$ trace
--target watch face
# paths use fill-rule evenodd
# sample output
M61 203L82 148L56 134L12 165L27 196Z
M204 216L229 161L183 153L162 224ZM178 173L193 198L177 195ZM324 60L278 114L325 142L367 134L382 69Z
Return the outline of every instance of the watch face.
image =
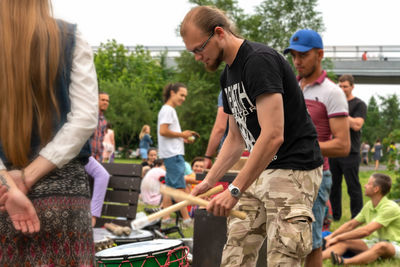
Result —
M237 188L233 188L231 191L232 195L238 196L237 195L239 194L239 190Z

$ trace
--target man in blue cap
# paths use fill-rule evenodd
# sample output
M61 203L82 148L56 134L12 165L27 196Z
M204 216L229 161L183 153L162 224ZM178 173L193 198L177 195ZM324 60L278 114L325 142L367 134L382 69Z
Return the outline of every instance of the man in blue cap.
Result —
M324 157L323 176L322 182L319 189L318 196L314 203L313 212L315 219L313 223L313 251L307 256L305 266L315 267L322 266L322 230L323 220L325 215L326 203L328 201L332 182L331 174L329 170L329 166L328 157L332 157L347 156L350 149L350 144L348 116L348 106L346 98L342 90L335 84L327 78L327 73L322 67L321 63L324 55L322 39L318 33L312 30L307 29L303 29L296 32L290 39L290 46L284 50L284 54L291 53L293 62L298 74L298 81L303 93L307 107L317 131L319 144L321 152Z

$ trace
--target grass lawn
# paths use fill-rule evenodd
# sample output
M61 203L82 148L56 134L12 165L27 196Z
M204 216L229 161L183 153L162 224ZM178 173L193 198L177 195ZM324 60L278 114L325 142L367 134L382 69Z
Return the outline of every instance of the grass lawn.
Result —
M351 216L350 207L349 208L350 202L349 197L347 193L347 187L344 179L343 178L342 191L342 216L341 220L337 222L333 222L331 226L331 230L333 231L335 230L346 221L350 220ZM368 266L377 267L396 267L400 266L400 260L381 260L373 264L369 264ZM362 186L364 192L364 186L367 182L370 176L375 171L360 171L360 182ZM116 159L116 162L121 163L141 163L140 159L126 159L128 160L120 159ZM187 228L183 230L185 237L193 237L193 228ZM144 207L152 207L148 205L139 204L138 208L138 212L143 211ZM335 266L332 265L330 260L325 260L323 266L328 267ZM387 171L381 171L384 173L390 175L393 180L395 176L393 172ZM180 236L176 233L170 235L171 238L179 238ZM364 204L370 199L364 196ZM173 214L172 217L176 215Z
M350 206L350 201L349 197L347 193L347 188L346 183L343 178L342 191L342 217L340 221L332 223L331 228L332 231L336 230L338 227L347 221L351 218ZM400 260L381 260L373 264L369 264L368 266L379 267L396 267L400 266ZM364 193L364 186L367 182L370 176L375 171L364 171L360 173L360 182L362 186ZM330 260L325 260L323 266L328 267L335 266L332 265ZM387 171L379 171L381 172L390 175L393 181L394 177L394 172ZM364 196L364 204L370 199Z

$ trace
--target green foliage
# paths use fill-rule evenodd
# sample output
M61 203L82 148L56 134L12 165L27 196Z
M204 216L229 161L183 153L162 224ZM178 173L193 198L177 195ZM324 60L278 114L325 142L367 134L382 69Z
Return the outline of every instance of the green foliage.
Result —
M367 116L364 124L362 130L362 140L372 145L376 142L374 141L383 134L381 130L382 129L381 124L381 117L379 108L376 99L373 97L371 97L368 104L367 111Z
M100 81L101 88L110 95L110 104L108 109L105 114L108 121L112 123L113 128L115 132L116 144L126 148L138 146L138 135L143 125L148 123L154 130L154 117L146 98L140 90L136 87L134 83L130 85L126 85L120 81Z
M198 5L212 5L224 10L236 25L239 34L245 38L254 41L264 43L280 51L287 47L290 38L293 33L299 29L304 28L311 28L318 31L323 31L322 20L321 14L313 9L316 5L316 0L266 0L256 9L255 14L251 15L245 14L243 10L238 5L238 0L189 0L189 2ZM195 61L193 55L184 51L177 60L178 65L177 70L176 81L185 83L188 87L188 97L186 101L178 111L181 123L183 129L187 129L194 130L200 133L201 138L191 145L186 147L186 159L189 160L196 156L204 154L212 127L215 120L216 112L217 97L220 89L219 80L219 76L223 66L214 73L209 73L204 70L203 64Z
M155 132L158 112L162 105L162 89L174 73L174 71L166 67L166 52L162 53L158 59L151 56L149 51L145 50L140 46L135 47L134 51L128 51L122 44L118 44L115 40L113 40L101 45L95 55L95 62L99 83L100 91L104 91L110 94L110 105L106 115L107 120L111 122L115 131L116 144L125 148L125 149L138 147L138 135L141 129L144 124L149 124L153 130L153 136Z
M182 130L187 129L194 130L200 134L200 138L196 139L195 143L185 146L185 158L189 161L196 156L200 156L204 154L212 127L214 123L217 109L217 98L220 90L219 81L219 71L212 73L205 71L202 63L195 61L193 55L188 52L183 52L180 57L176 60L178 65L177 69L176 80L184 82L188 88L188 96L184 104L178 108L178 112L181 124Z
M309 28L321 33L324 30L323 21L321 13L315 10L317 0L264 0L260 6L256 7L256 11L243 25L244 30L242 32L245 37L253 41L264 43L281 52L288 46L290 38L298 29Z

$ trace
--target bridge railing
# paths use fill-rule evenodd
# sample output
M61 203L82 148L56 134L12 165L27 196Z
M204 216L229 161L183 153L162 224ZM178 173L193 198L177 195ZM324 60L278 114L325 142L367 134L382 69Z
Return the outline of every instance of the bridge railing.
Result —
M381 46L377 45L375 46L325 46L324 51L325 57L331 58L332 60L341 61L358 61L362 60L362 54L367 51L367 60L400 61L400 46L393 45L389 45Z
M390 61L400 61L400 45L386 45L382 46L378 45L358 46L349 46L325 46L324 51L325 57L330 58L335 61L361 61L362 54L366 51L367 53L367 60ZM185 50L185 46L143 46L144 49L149 51L153 55L155 56L161 52L167 50L168 52L168 57L174 57L179 56L180 52ZM127 50L131 51L135 50L135 46L126 46ZM98 50L98 46L93 46L92 48L95 52Z

